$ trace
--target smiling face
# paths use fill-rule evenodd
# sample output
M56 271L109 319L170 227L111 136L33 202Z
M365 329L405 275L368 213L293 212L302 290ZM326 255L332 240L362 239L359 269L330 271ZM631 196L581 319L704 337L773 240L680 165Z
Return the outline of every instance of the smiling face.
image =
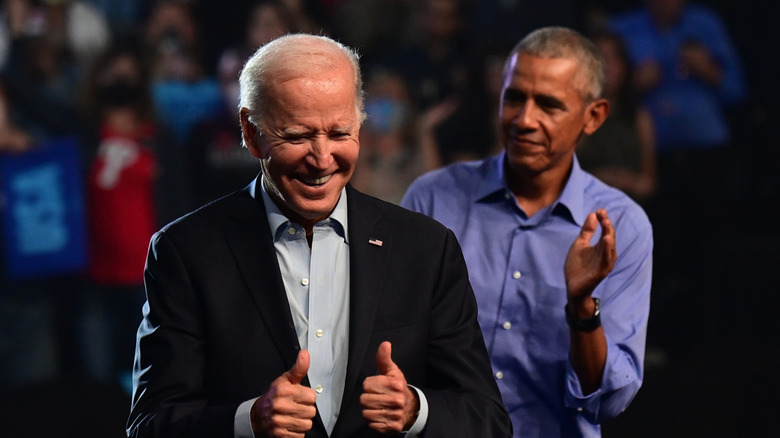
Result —
M582 133L591 134L602 124L609 107L602 98L589 103L585 101L585 80L578 75L580 67L575 58L544 58L521 52L510 57L501 97L500 116L503 144L506 150L510 171L516 175L534 176L548 171L557 173L563 178L568 173L577 144Z
M332 67L293 77L275 80L267 86L265 114L260 122L262 134L248 121L248 110L242 108L241 119L245 142L251 153L260 158L267 189L276 203L289 219L309 229L312 225L328 216L336 206L342 191L353 173L359 150L358 136L360 124L356 107L354 72L346 60Z

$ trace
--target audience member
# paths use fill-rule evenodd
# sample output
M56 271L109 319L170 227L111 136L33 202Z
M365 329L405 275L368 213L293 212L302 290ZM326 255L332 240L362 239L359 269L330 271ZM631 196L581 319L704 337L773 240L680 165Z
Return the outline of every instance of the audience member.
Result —
M483 57L474 53L464 26L466 6L462 0L425 0L416 4L412 23L413 27L407 38L374 59L369 65L379 65L398 72L409 86L412 102L420 115L428 114L428 132L438 148L438 153L442 163L484 157L492 147L492 123L487 119L485 82L483 78Z
M182 146L190 135L192 127L200 121L216 116L221 108L219 85L215 79L209 76L204 68L200 44L201 35L199 25L195 20L189 3L172 0L164 0L157 3L151 12L146 24L145 33L146 43L152 55L152 93L156 111L160 122L170 129L178 145Z
M606 183L626 193L643 205L655 194L657 184L656 179L656 154L653 123L650 113L637 103L631 85L632 67L621 38L612 33L597 33L592 39L605 62L605 79L603 97L610 103L610 114L601 127L581 143L577 150L577 156L582 168Z
M466 89L468 85L468 76L470 65L470 54L462 23L464 17L461 0L425 0L417 3L412 24L413 28L407 40L399 42L386 53L370 61L398 72L409 85L412 98L421 111Z
M651 283L652 228L642 209L625 194L602 183L581 169L574 153L581 136L594 134L608 115L609 103L601 97L604 72L598 52L591 42L568 28L552 27L533 31L513 49L506 63L499 114L504 152L482 161L454 164L421 177L411 186L401 205L434 217L454 232L461 243L478 304L479 319L498 384L515 428L515 437L600 436L600 424L625 410L641 386ZM600 225L601 237L595 237Z
M3 359L0 381L3 386L32 384L59 378L73 378L81 375L81 359L78 353L78 299L83 289L82 269L85 250L80 238L84 226L81 214L81 173L78 147L70 147L81 126L76 112L78 84L81 67L76 56L77 48L70 44L65 6L26 0L10 0L4 3L10 47L0 77L2 85L7 138L2 139L4 153L12 152L19 160L13 177L3 173L3 202L0 210L12 217L26 216L25 220L2 220L6 237L3 248L6 253L0 281L0 348ZM25 262L36 275L8 271ZM22 240L39 242L30 248L21 244ZM48 155L39 151L48 149L54 153ZM48 263L42 263L41 258L47 258Z
M496 55L496 49L489 50L481 57L476 57L471 60L472 64L469 71L469 88L427 109L420 115L419 130L420 141L432 141L440 157L440 164L445 165L460 161L467 161L485 158L501 149L498 142L497 109L503 80L502 73L504 55L511 47L501 50L501 56Z
M12 118L9 104L3 89L2 81L0 81L0 153L23 153L31 148L32 138L25 132L17 127Z
M262 172L250 185L168 225L152 238L145 277L147 297L137 343L132 411L128 423L129 437L269 436L368 437L405 432L407 436L498 437L511 435L511 425L496 387L477 320L476 304L455 235L434 221L363 194L347 185L358 157L360 125L363 119L363 93L357 54L324 36L290 35L264 45L247 63L241 73L241 124L244 143L261 164Z
M710 251L722 243L713 237L734 225L725 211L736 208L737 197L731 192L733 170L730 113L745 95L746 89L740 61L726 28L714 11L682 0L646 0L643 7L614 17L610 23L613 30L624 38L632 61L636 66L633 81L642 103L651 112L657 140L658 195L647 209L658 232L656 240L656 307L664 317L658 328L665 332L660 343L674 358L685 353L697 335L695 327L688 325L688 314L699 310L701 296L690 292L700 290L717 290L717 275L700 251Z
M241 188L258 173L259 167L258 161L241 146L241 135L237 120L239 97L239 89L238 76L244 63L258 48L272 40L292 31L292 23L282 3L273 1L258 2L249 14L244 41L240 46L225 49L220 56L217 72L222 99L221 111L216 117L207 119L194 126L187 145L190 176L196 205L201 205Z
M87 69L97 55L107 48L111 42L112 32L109 28L109 24L106 18L100 10L92 4L91 0L50 0L46 2L52 10L49 15L51 21L62 27L63 38L82 69Z
M45 280L37 282L31 288L29 282L17 281L9 276L6 258L6 246L12 242L4 242L5 229L8 225L0 220L0 281L0 358L0 388L6 388L16 385L22 385L55 378L58 373L58 361L52 323L51 297L40 291L40 284L46 284ZM31 136L16 126L11 115L11 106L6 97L0 80L0 156L6 154L20 155L34 147ZM4 202L0 207L0 213L4 213L6 207ZM0 186L0 196L5 197L2 184Z
M132 351L143 300L143 269L149 239L164 220L170 220L180 195L172 192L178 184L171 153L172 141L156 126L149 89L150 77L140 46L122 42L110 48L98 58L87 78L86 106L91 129L86 142L92 154L86 183L89 218L90 260L88 271L92 286L84 298L85 320L89 348L84 353L87 358L87 372L94 378L105 381L113 381L129 375L132 363ZM178 215L185 208L179 207Z
M81 67L73 56L69 46L62 41L63 36L60 22L47 20L50 10L40 6L35 6L31 1L13 0L8 6L11 34L10 49L2 74L6 96L14 114L16 124L40 142L50 138L76 134L79 126L76 115L78 83L80 79ZM14 8L10 8L10 4L19 4Z
M531 31L546 26L563 26L576 28L579 22L580 2L569 0L552 0L532 2L520 0L480 0L478 1L467 1L468 11L466 15L466 24L471 42L481 49L508 46L509 48Z
M400 77L392 72L381 69L375 69L370 73L366 87L366 107L367 119L360 133L361 149L356 170L350 183L358 190L386 201L399 204L408 187L414 179L426 172L441 166L436 144L427 140L425 136L415 137L416 128L414 109L406 85Z
M657 127L658 148L663 155L674 151L712 149L725 146L729 143L729 126L725 111L729 105L739 102L745 95L745 85L739 60L726 28L714 12L704 7L687 4L687 0L647 0L644 7L615 17L611 21L611 26L625 41L632 61L636 66L634 77L635 86L652 114Z
M142 25L143 19L154 0L117 1L115 0L88 0L100 13L104 17L109 27L111 34L115 36L126 35L131 35L137 33L138 28Z
M381 57L384 53L397 47L399 43L409 40L413 14L415 7L415 2L410 0L345 0L333 2L331 15L333 32L342 42L351 46L360 48L361 59L369 64L376 57Z
M303 32L310 34L319 34L326 35L330 33L330 22L326 7L322 0L279 0L291 14L293 27Z

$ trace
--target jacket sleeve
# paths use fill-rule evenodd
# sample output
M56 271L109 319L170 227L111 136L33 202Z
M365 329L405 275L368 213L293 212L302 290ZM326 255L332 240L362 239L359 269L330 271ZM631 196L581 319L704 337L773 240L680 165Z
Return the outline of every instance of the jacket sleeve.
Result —
M489 359L477 318L477 304L469 282L467 270L460 247L453 233L448 229L441 259L441 268L433 301L429 340L428 379L423 389L429 404L429 414L425 432L426 436L473 437L512 437L512 426L493 376Z
M197 296L181 256L173 242L161 231L152 238L145 273L147 299L143 311L143 319L138 331L133 372L134 390L131 411L127 426L128 437L233 437L234 418L238 403L211 407L206 400L204 384L206 341L202 305Z

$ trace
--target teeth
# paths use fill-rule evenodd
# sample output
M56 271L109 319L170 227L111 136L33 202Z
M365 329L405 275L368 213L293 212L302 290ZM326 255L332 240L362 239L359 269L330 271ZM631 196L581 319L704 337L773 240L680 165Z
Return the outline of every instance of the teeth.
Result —
M331 175L327 175L319 178L302 178L302 181L308 185L321 185L325 183L330 179Z

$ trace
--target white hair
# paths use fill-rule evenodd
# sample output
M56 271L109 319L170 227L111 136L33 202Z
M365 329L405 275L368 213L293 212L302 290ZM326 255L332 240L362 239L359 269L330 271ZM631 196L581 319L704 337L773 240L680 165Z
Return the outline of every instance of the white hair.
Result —
M336 67L346 60L351 66L354 73L355 93L355 108L360 124L365 120L364 103L364 94L358 55L355 51L344 45L327 37L307 34L289 34L278 38L260 47L246 62L239 76L240 94L239 108L246 107L249 111L248 120L260 130L260 122L263 118L266 104L265 97L269 86L276 82L303 76L311 72Z

